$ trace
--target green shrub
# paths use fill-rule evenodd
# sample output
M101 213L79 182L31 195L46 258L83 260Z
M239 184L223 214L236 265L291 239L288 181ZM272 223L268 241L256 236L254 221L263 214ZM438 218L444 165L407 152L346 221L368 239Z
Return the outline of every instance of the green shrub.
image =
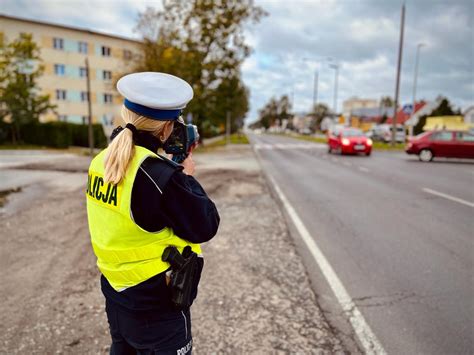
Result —
M77 146L88 147L88 126L62 122L50 122L46 123L32 123L21 126L21 139L22 143L58 148L66 148L70 146ZM104 148L107 144L107 140L104 134L101 124L93 124L94 144L95 148ZM0 144L9 143L10 137L10 124L2 123L0 126Z
M71 145L76 146L87 147L89 146L88 139L88 125L83 125L71 124L70 127L72 140ZM99 124L94 124L93 126L94 146L97 148L105 148L107 144L107 140L104 133L102 126Z
M6 144L10 142L11 140L11 129L10 124L6 123L1 119L0 120L0 144Z

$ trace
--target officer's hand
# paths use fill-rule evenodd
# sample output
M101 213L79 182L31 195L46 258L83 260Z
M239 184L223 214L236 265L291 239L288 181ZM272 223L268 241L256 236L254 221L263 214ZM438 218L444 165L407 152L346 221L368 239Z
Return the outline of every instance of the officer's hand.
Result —
M191 152L188 156L181 164L184 168L183 172L188 175L193 175L195 171L195 163L192 158L192 154Z

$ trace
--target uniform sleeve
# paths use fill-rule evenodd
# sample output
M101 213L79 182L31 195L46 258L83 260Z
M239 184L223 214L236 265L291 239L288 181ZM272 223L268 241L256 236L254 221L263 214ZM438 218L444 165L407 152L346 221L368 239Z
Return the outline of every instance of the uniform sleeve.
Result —
M199 183L191 176L185 174L180 171L175 171L163 192L162 199L162 213L166 220L166 225L172 228L176 235L183 239L193 243L201 243L206 242L213 238L217 232L220 220L220 216L214 203L207 195Z

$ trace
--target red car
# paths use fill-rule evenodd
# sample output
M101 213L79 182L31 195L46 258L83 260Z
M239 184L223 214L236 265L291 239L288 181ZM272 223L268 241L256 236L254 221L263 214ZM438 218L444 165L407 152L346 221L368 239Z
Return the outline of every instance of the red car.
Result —
M372 146L372 140L364 135L364 134L361 130L353 128L346 128L339 130L335 131L328 134L328 153L336 152L342 154L355 154L362 153L368 156L371 154Z
M406 154L414 154L418 155L420 160L425 162L429 162L435 157L471 158L474 159L474 134L463 131L450 131L444 130L442 131L431 131L423 133L409 140L405 148Z

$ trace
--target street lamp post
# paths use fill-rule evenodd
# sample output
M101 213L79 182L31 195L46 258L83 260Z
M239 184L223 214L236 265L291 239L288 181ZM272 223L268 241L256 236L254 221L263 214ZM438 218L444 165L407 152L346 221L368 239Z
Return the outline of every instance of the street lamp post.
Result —
M400 80L401 70L402 57L403 47L404 32L405 12L405 3L402 6L401 16L400 35L399 42L398 59L397 68L396 83L394 103L394 107L392 121L392 130L391 145L395 147L396 140L396 136L397 114L397 109L399 97Z
M331 68L335 69L335 75L334 90L333 107L334 113L336 116L337 112L337 104L338 86L338 82L339 68L339 64L335 63L331 63L330 66Z
M317 69L315 69L314 76L313 96L313 110L315 109L317 102L318 92L319 74Z
M317 68L316 66L314 73L313 95L313 105L312 109L314 110L315 107L317 103L318 93L319 77L319 73ZM310 61L319 62L318 60L311 58L303 58L303 61Z
M423 43L418 43L416 52L415 67L414 75L413 92L413 98L412 103L413 101L412 107L410 120L409 131L409 137L411 138L413 135L413 117L415 112L416 98L417 79L418 73L419 58L419 54L420 50L424 45Z

